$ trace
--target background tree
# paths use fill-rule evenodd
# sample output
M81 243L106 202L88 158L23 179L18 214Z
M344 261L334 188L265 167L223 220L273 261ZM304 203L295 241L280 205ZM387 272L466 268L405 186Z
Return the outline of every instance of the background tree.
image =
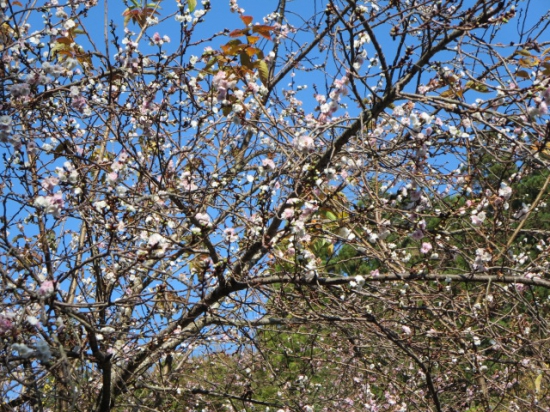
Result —
M264 2L252 12L244 0L223 5L191 0L181 3L132 1L114 13L121 21L111 21L107 4L85 1L1 4L0 144L4 166L1 172L0 266L2 303L0 319L2 410L295 410L485 411L548 410L548 354L548 234L547 223L550 50L546 41L548 19L520 0L314 1L308 11L289 1ZM103 33L94 30L103 17Z

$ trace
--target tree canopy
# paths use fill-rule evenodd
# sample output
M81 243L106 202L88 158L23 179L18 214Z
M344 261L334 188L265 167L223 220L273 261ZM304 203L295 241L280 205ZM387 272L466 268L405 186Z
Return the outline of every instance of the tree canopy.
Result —
M313 0L309 2L236 0L138 1L53 0L0 2L0 277L0 391L2 411L338 411L547 411L549 405L550 215L548 195L550 180L550 60L549 13L542 15L538 3L522 0Z

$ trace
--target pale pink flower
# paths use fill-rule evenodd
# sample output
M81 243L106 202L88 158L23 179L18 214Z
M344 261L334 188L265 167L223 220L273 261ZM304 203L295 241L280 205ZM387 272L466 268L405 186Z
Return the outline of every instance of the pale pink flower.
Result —
M306 135L302 135L297 137L294 139L294 146L303 151L312 151L314 148L314 139L310 136Z
M481 212L471 216L471 220L473 225L476 226L481 226L486 218L486 216L485 212Z
M50 280L43 281L37 293L39 297L46 298L51 296L54 294L55 290L54 282Z
M424 242L421 247L420 251L422 254L426 254L430 252L433 248L434 247L430 244L432 243Z
M236 83L233 75L228 77L226 72L221 70L212 78L212 83L218 92L218 97L217 95L218 100L225 100L227 95L227 91L233 87Z
M504 199L504 200L508 200L511 197L512 193L512 188L504 183L503 184L502 182L501 187L498 192L498 195Z
M211 219L209 215L205 213L198 213L195 217L198 221L201 226L211 226Z
M262 160L262 164L263 166L273 170L274 168L275 170L276 166L273 160L268 158L266 158Z
M55 177L49 177L42 180L41 185L43 189L47 191L51 191L59 182L59 179Z
M157 32L153 34L152 40L153 44L158 45L162 45L163 41L159 33Z
M421 240L424 236L424 234L422 230L418 229L411 234L411 237L415 240Z
M234 228L227 228L225 229L224 230L224 237L226 241L232 243L237 241L238 240L238 236L236 235L235 230Z
M2 315L0 315L0 336L3 336L9 333L12 329L13 325L12 321L8 318Z
M281 217L283 218L281 219L285 219L287 220L292 218L293 216L294 218L294 209L290 208L286 208L282 213Z
M110 172L112 173L108 173L106 179L109 183L115 182L117 180L118 176L119 175L115 172Z

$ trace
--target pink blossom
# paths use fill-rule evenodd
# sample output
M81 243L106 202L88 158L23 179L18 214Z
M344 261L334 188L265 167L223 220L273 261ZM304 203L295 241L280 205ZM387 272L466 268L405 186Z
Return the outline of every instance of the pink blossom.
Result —
M473 225L476 226L481 226L486 218L486 216L485 212L481 212L471 216L471 220Z
M118 176L119 175L115 172L112 172L107 174L107 181L110 182L115 182L117 180Z
M39 297L45 298L49 297L53 295L55 290L54 282L50 280L43 281L37 293Z
M234 228L226 228L224 231L224 235L225 241L232 243L237 241L238 240L238 236L236 235L235 230Z
M290 208L286 208L282 213L281 217L283 218L281 219L287 219L285 220L291 219L294 215L294 209Z
M303 151L312 151L314 148L314 139L310 136L306 135L302 135L297 137L294 139L294 146Z
M49 177L42 180L41 185L43 189L47 191L51 191L59 182L59 179L55 177Z
M43 209L46 214L53 214L54 216L58 216L64 206L64 202L61 191L54 194L47 196L39 196L35 199L34 204L35 207Z
M85 109L87 105L87 101L85 97L84 97L80 95L73 97L71 100L71 107L78 111L79 112L84 112Z
M0 336L3 336L9 333L12 329L13 325L12 321L8 318L2 315L0 315Z
M418 229L411 234L411 237L415 240L421 240L424 236L424 232L422 230Z
M209 215L205 213L198 213L195 217L198 221L201 226L207 226L207 227L211 226L211 219Z
M421 247L420 251L422 254L426 254L430 252L433 248L434 247L430 244L432 243L424 242Z
M186 191L194 191L198 189L198 187L193 181L193 177L189 171L185 171L184 173L183 171L181 178L178 183L178 187L179 187Z
M11 94L13 98L24 96L26 96L30 94L30 85L26 83L17 83L7 86L7 88Z
M218 92L217 99L222 101L226 98L228 90L233 87L236 83L233 75L228 77L226 72L221 70L212 78L212 83Z
M511 196L512 192L512 188L508 186L504 183L503 184L502 182L501 187L498 192L499 196L503 198L504 200L508 200Z
M320 208L317 204L309 202L305 202L304 207L303 211L302 209L301 217L299 217L303 220L307 218L317 211Z
M163 42L163 41L159 33L157 32L155 32L152 38L152 42L157 45L161 45Z
M548 107L545 101L542 101L539 105L538 109L540 114L540 115L544 115L548 114Z
M276 166L273 160L268 158L266 158L262 160L262 165L265 167L267 167L272 170L276 168Z
M248 83L247 87L249 91L253 92L251 93L256 93L260 90L260 86L256 83L250 82L252 83Z

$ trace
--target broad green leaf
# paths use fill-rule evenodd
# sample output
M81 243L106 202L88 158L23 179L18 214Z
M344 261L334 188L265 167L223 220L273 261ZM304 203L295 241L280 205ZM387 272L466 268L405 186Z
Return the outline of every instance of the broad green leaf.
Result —
M227 105L222 108L222 114L226 116L230 114L232 110L232 106L231 105Z
M250 56L246 53L240 53L240 55L241 65L249 69L253 69L253 65L250 59Z
M197 1L195 0L188 0L188 7L190 12L193 12L195 9L197 5Z
M531 78L528 72L524 70L518 70L520 71L516 72L516 76L519 77L527 79Z

